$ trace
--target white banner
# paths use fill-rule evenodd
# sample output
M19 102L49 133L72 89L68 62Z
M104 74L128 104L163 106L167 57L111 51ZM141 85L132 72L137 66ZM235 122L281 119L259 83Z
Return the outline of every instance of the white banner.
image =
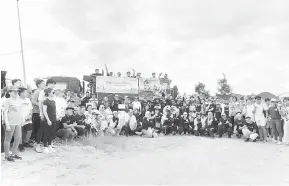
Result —
M122 78L110 76L98 76L96 79L96 92L105 93L117 93L134 94L138 94L138 79L134 78L130 78L122 77Z

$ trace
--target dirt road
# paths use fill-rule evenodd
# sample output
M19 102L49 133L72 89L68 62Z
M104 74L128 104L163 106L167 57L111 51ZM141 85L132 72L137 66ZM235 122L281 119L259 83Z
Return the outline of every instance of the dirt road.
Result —
M7 185L13 183L17 185L39 184L43 185L58 184L289 184L289 147L271 144L255 143L246 143L242 140L234 139L213 139L189 136L166 136L153 139L147 139L139 137L117 138L105 137L96 141L82 141L80 146L57 146L58 153L48 155L38 154L31 150L25 152L21 154L24 159L15 163L5 162L2 156L1 185ZM95 148L91 145L98 146Z

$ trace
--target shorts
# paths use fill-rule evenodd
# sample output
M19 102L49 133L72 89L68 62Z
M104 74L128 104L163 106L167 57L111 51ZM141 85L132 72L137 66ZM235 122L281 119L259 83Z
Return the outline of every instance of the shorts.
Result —
M22 127L23 130L26 131L31 131L33 129L32 125L33 127L32 123L28 123L30 124L27 124L23 126Z

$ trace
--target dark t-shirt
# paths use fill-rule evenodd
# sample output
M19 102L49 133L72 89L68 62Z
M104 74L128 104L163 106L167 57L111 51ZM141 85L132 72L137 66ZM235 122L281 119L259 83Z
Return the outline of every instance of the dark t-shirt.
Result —
M234 124L235 125L237 126L237 130L241 130L239 129L244 126L245 122L246 121L242 118L243 119L235 119Z
M73 116L73 122L74 120L77 124L78 125L85 125L85 121L84 123L85 119L85 115L83 114L81 115L77 114Z
M74 120L73 115L69 116L70 115L66 115L61 119L60 128L63 129L64 128L63 123L66 123L66 125L70 125L74 123Z
M82 101L81 102L81 106L87 106L85 105L90 102L88 101L92 98L90 97L84 97Z
M56 108L55 101L53 100L51 100L47 98L43 101L43 105L46 105L47 107L47 113L49 118L51 122L55 122L57 120L56 117Z
M255 122L249 123L245 122L245 124L250 131L253 132L253 130L256 130L256 133L258 128L257 125Z

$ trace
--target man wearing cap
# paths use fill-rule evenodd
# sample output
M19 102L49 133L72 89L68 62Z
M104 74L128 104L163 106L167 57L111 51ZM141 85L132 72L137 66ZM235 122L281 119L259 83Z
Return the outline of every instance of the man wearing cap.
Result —
M66 110L66 114L61 120L60 125L60 129L56 132L56 136L66 140L66 143L68 139L73 139L77 134L77 132L74 127L78 126L77 125L76 121L74 121L73 116L73 112L74 108L70 107L67 107Z
M256 139L258 136L257 132L258 128L255 122L253 122L251 118L250 117L250 116L245 117L246 121L243 128L242 127L242 132L244 136L245 140L245 142L247 142L251 139L254 142L256 142Z
M272 106L269 108L268 112L268 116L270 123L270 124L272 128L272 133L274 137L274 139L273 141L278 145L282 144L282 138L283 134L281 120L280 109L277 104L277 100L276 99L272 99L271 102L272 102Z
M261 141L267 141L267 132L265 127L266 125L266 115L264 115L264 110L265 110L261 101L261 97L260 96L256 96L255 99L256 99L256 103L254 105L254 111L253 111L255 118L256 123L258 127L259 134Z

